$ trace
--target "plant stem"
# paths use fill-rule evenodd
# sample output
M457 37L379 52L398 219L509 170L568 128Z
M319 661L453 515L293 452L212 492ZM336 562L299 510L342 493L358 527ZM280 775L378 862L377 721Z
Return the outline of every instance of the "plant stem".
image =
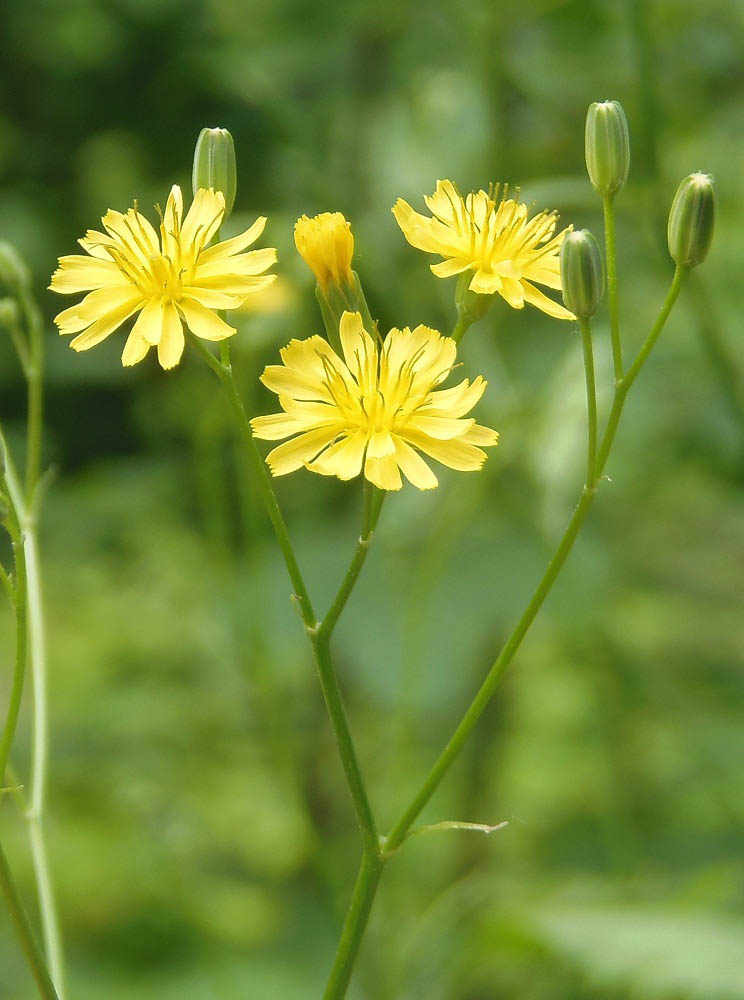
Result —
M324 698L336 741L337 747L361 832L365 851L375 854L379 853L379 839L375 821L356 753L331 656L328 636L320 633L309 631L310 639L315 657L318 674Z
M597 418L594 360L590 320L586 318L579 321L581 331L586 384L587 406L588 439L587 450L587 471L585 485L592 486L596 481Z
M307 628L315 629L318 625L307 588L297 562L286 525L277 500L266 465L257 448L248 419L236 386L231 363L224 364L214 356L198 337L190 336L191 342L222 383L227 393L228 399L236 417L239 429L246 446L251 465L257 477L261 494L288 571L303 622Z
M353 969L354 962L364 934L384 865L384 861L377 849L373 851L364 850L358 875L343 927L331 972L323 996L323 1000L341 1000L345 996Z
M3 784L11 747L15 734L22 697L26 668L28 637L27 610L27 581L25 548L16 512L10 500L8 517L13 546L15 570L15 586L13 594L13 605L15 612L16 641L14 671L11 692L5 725L0 743L0 785Z
M396 824L385 842L385 850L392 853L400 846L411 826L427 803L456 758L489 702L519 646L543 604L569 553L597 492L597 481L602 472L611 448L627 393L659 336L679 292L686 270L678 267L658 317L627 374L616 387L615 398L598 454L595 469L595 478L586 483L574 512L544 574L524 611L458 726L417 793Z
M472 323L473 321L464 313L459 315L450 337L458 344L459 344Z
M34 935L28 916L23 906L5 854L0 844L0 886L22 947L41 996L45 1000L60 1000L46 966L43 955Z
M385 495L384 491L380 491L382 497L376 501L375 488L365 478L364 485L364 510L362 530L350 566L335 598L319 627L319 635L326 638L330 637L358 578L370 547Z
M660 311L656 321L644 341L633 363L624 377L616 385L613 403L598 454L597 463L597 475L602 475L614 438L627 395L632 385L654 346L662 330L681 289L683 281L689 270L677 265L672 283Z
M623 369L622 350L619 323L619 302L617 276L614 195L610 195L603 198L603 205L607 275L608 298L611 338L614 372L616 382L623 377Z

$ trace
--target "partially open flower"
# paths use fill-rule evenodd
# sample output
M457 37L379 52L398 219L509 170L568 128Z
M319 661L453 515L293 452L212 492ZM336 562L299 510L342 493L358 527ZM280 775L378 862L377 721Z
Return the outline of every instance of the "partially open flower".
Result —
M61 334L78 334L70 344L77 351L87 350L104 340L130 317L139 313L125 344L121 362L126 366L142 361L152 346L157 348L159 361L164 370L176 366L184 350L184 322L195 336L217 342L236 333L215 311L238 308L249 295L267 286L276 276L263 274L276 260L276 249L242 252L260 236L267 220L261 216L246 232L210 247L209 243L222 223L225 204L223 193L200 189L184 219L180 187L172 187L158 233L136 207L124 214L110 209L102 219L105 233L91 230L79 242L88 254L61 257L49 289L66 295L89 291L81 302L59 313L55 319Z
M416 212L402 199L398 199L392 211L408 242L413 246L426 252L440 254L445 260L430 267L438 277L447 277L467 271L474 272L467 288L481 295L499 294L515 309L530 303L551 316L562 319L574 319L570 312L536 288L534 282L556 290L561 288L558 254L565 235L571 227L556 233L557 214L544 211L529 219L526 205L506 197L507 189L500 190L498 186L488 192L481 190L463 198L451 180L439 180L434 195L423 198L433 217L428 218Z
M498 434L465 416L482 396L487 383L480 375L471 383L466 379L449 389L437 389L454 368L457 348L454 341L425 326L392 330L379 347L364 328L360 313L345 312L340 323L341 358L323 338L316 336L304 341L294 340L281 351L282 365L267 366L260 380L278 396L283 412L254 418L251 423L255 437L274 441L293 436L268 454L267 461L274 476L284 475L304 466L314 472L348 481L361 473L379 489L398 490L402 486L401 471L414 486L424 490L438 486L437 479L419 451L451 468L463 471L480 470L487 456L481 448L496 445Z
M341 212L322 213L311 219L304 215L296 221L294 233L296 247L305 262L314 274L319 285L325 290L330 283L339 285L352 283L351 265L354 248L354 240L349 223Z

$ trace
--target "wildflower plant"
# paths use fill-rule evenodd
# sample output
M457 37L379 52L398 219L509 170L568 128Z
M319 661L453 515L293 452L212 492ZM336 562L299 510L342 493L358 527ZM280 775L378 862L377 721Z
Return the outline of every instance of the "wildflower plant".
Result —
M103 232L89 231L81 242L87 256L62 257L52 280L52 291L87 295L55 318L61 334L73 334L75 350L91 348L135 316L121 358L126 366L143 360L153 346L163 369L177 365L187 344L204 360L223 386L256 489L260 492L292 585L292 592L312 653L361 837L361 862L323 998L337 1000L345 996L383 871L415 831L497 829L468 819L415 828L415 823L473 731L558 576L596 498L630 389L657 341L690 270L704 259L712 242L716 191L709 175L695 174L681 183L669 220L669 250L677 268L657 318L629 365L624 360L619 314L614 222L615 200L629 173L629 137L624 113L616 101L590 107L585 133L587 169L605 210L604 256L591 232L559 227L554 211L532 211L501 185L462 196L451 180L440 180L433 195L424 199L431 215L424 217L399 198L392 211L409 244L443 259L430 267L438 278L454 278L455 320L451 337L421 323L380 332L353 264L354 240L349 222L338 211L298 220L294 233L297 249L314 274L324 333L302 331L265 367L260 381L278 397L279 412L248 417L233 373L228 340L236 331L223 316L273 280L274 249L247 250L264 231L264 217L240 235L220 243L219 228L237 193L233 143L225 129L204 129L198 139L194 163L194 201L184 217L181 190L173 186L157 231L135 207L103 216ZM333 661L331 639L369 553L386 495L406 486L428 491L439 484L431 461L456 472L478 472L498 439L497 432L476 422L474 413L487 387L485 377L465 372L452 381L460 342L470 327L484 317L498 297L515 310L531 304L550 317L579 324L586 387L586 471L575 508L532 595L460 721L418 789L386 833L381 832L352 734ZM39 327L22 268L0 255L0 276L9 290L0 305L0 318L9 326L29 381L29 429L26 488L21 488L5 444L1 500L15 556L14 572L2 571L2 582L17 614L18 649L15 680L0 749L0 774L5 771L18 716L28 640L38 661L43 640L39 622L27 631L26 616L38 618L38 563L33 530L39 479ZM274 488L273 478L297 472L313 490L310 472L362 485L362 526L347 570L325 615L317 615ZM59 939L52 905L40 878L45 950L38 948L5 860L0 851L0 882L42 997L52 1000L63 992ZM607 286L615 385L611 406L602 422L598 413L591 323ZM32 811L40 823L43 789L32 782ZM255 439L277 442L263 458ZM537 287L562 294L563 305ZM40 672L33 690L44 691ZM221 341L218 355L208 342Z

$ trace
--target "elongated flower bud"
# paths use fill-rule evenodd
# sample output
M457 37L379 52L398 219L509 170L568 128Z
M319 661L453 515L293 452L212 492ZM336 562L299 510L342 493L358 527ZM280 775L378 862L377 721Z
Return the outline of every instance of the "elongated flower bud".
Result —
M628 176L630 156L628 126L625 114L620 104L614 100L591 104L587 113L585 129L585 154L587 170L591 183L601 197L614 196L624 184Z
M194 155L192 179L194 196L202 188L223 192L225 200L224 220L228 217L234 204L236 193L236 160L233 140L229 131L221 128L203 128L199 136L196 145Z
M17 296L24 290L29 288L31 279L29 269L12 245L6 242L0 242L0 294L4 293L13 296Z
M690 175L681 182L675 195L670 212L668 224L668 243L670 255L680 267L693 267L702 262L708 254L713 236L717 207L715 187L713 179L709 174L698 172Z
M340 320L345 311L361 313L365 328L371 332L374 328L358 276L351 266L354 249L354 239L350 225L341 212L320 214L311 219L304 215L296 221L294 233L297 250L316 278L316 297L320 306L329 340L334 346L338 346Z
M566 234L560 252L560 264L563 299L566 307L579 318L588 319L594 314L603 296L605 287L604 270L601 254L596 240L588 230L581 230Z

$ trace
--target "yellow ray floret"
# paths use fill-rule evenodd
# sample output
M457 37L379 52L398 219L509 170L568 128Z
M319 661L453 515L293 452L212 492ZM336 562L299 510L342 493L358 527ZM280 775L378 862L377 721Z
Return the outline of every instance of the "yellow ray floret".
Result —
M544 211L529 219L526 205L506 196L506 189L499 198L498 187L488 192L481 190L463 197L450 180L439 180L433 195L424 199L433 217L427 217L414 211L406 201L398 199L392 211L408 242L418 249L443 256L443 262L431 266L432 273L440 277L447 277L467 271L474 272L468 287L474 292L485 295L498 293L515 309L529 303L551 316L562 319L574 319L570 312L535 287L535 283L557 290L561 288L559 254L564 237L571 227L556 233L557 214Z
M380 347L364 329L360 313L346 312L341 316L340 331L343 358L321 337L315 336L303 341L293 340L281 352L282 365L267 366L260 380L278 396L283 412L254 418L251 423L255 437L272 441L292 437L271 451L266 459L274 476L284 475L302 467L347 481L361 474L381 490L401 489L401 473L420 490L435 488L439 482L420 452L451 468L463 471L479 471L487 457L482 448L497 444L498 434L465 416L480 399L487 384L480 375L471 383L467 378L452 388L437 389L454 368L457 347L454 341L425 326L391 330Z
M135 206L124 214L110 209L102 219L104 232L89 230L80 243L87 254L61 257L49 288L61 294L88 293L82 301L58 314L55 319L61 334L77 334L70 346L81 352L99 343L133 315L138 314L125 345L121 360L126 367L142 360L152 346L157 348L159 362L165 370L176 366L184 350L183 322L199 338L216 341L232 336L237 331L218 316L216 310L239 308L249 295L266 287L276 276L263 274L276 260L275 248L243 252L261 235L267 219L261 217L244 233L212 246L208 245L221 225L225 207L223 193L209 189L199 189L184 219L181 188L172 186L158 233Z

